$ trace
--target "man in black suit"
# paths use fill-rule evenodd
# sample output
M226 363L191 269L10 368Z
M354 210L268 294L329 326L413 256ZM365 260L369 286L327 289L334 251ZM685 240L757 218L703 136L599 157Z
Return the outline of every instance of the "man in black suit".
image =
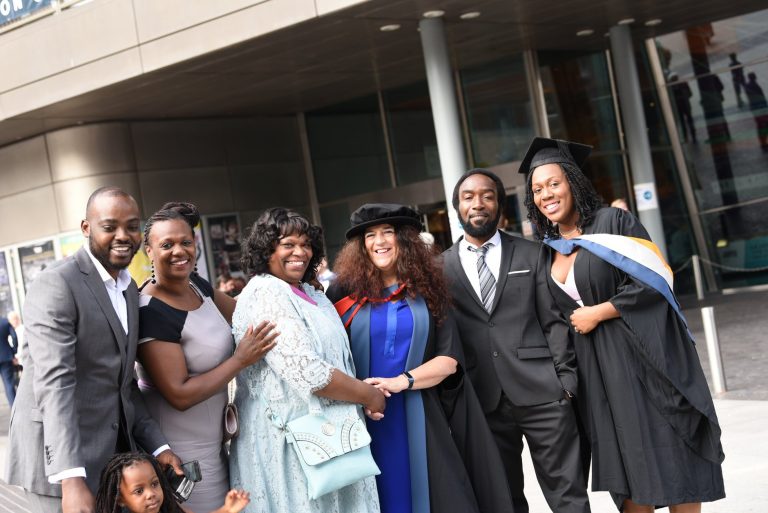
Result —
M444 272L448 280L466 358L466 371L476 390L504 462L517 513L529 511L524 494L521 455L523 447L522 436L526 436L539 483L551 509L557 513L590 512L576 419L570 402L577 387L576 363L566 324L550 295L540 244L499 232L497 226L505 198L503 182L494 174L484 169L473 169L461 177L454 189L453 203L465 232L464 236L444 253Z

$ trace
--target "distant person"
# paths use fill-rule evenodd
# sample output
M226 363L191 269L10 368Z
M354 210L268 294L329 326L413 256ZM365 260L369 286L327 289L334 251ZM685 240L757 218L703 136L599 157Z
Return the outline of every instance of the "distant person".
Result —
M7 318L9 322L14 329L16 333L18 341L17 354L19 358L22 354L24 346L24 326L22 322L21 317L17 311L12 310L7 313Z
M231 275L228 273L224 273L219 275L216 281L217 286L217 290L227 295L231 295L234 285Z
M629 207L625 198L616 198L610 205L611 207L618 208L627 211L629 211Z
M231 279L231 291L229 295L234 298L238 296L246 286L247 282L242 276L236 276Z
M326 257L323 257L318 267L317 274L317 279L322 286L323 290L327 292L332 282L336 279L337 275L330 269Z
M16 396L15 385L15 368L17 361L18 338L15 330L8 318L0 317L0 376L2 379L8 404L12 407Z
M128 193L116 187L102 187L90 196L80 230L88 242L70 258L59 261L37 277L28 290L25 302L26 339L25 366L11 418L7 482L24 488L32 510L45 513L93 511L100 472L114 452L143 449L153 453L164 466L172 465L178 474L182 473L180 460L169 448L159 426L149 415L134 379L134 366L138 334L138 289L126 269L141 244L139 204Z
M732 79L738 106L739 108L743 107L744 103L741 96L741 91L746 85L744 74L744 69L741 64L737 59L737 53L729 53L730 62L728 66L732 68L731 71Z
M102 472L96 502L96 513L113 513L117 512L128 513L194 513L186 502L184 507L177 504L170 486L156 460L145 453L134 452L117 454L111 458ZM239 513L250 503L250 493L238 490L230 490L222 500L225 504L214 510L197 510L198 513L210 512L215 513Z
M723 457L718 420L698 354L671 288L671 272L642 225L632 214L619 209L602 207L602 201L580 168L592 149L586 145L536 137L521 163L520 172L526 174L526 205L538 238L545 242L544 261L546 281L560 311L570 322L579 372L579 411L592 451L592 491L609 491L617 509L626 513L653 513L655 508L669 507L671 513L700 513L701 503L725 497L721 464Z
M748 74L748 81L744 87L747 98L757 126L757 132L761 147L763 151L768 150L768 103L761 87L757 82L756 75L753 71Z
M691 88L686 81L674 83L678 80L677 74L671 73L668 78L668 82L672 83L670 87L678 115L682 122L683 139L686 143L690 135L692 142L697 143L696 133L693 121L690 99L692 96Z

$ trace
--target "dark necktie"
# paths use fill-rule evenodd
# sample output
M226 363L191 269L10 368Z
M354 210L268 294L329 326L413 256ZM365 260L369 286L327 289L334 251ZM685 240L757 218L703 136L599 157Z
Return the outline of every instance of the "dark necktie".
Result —
M493 244L487 243L479 248L469 247L469 250L478 253L477 264L477 269L480 285L480 293L481 301L485 309L490 313L493 303L495 292L496 281L493 275L487 265L485 259L486 254L488 250Z

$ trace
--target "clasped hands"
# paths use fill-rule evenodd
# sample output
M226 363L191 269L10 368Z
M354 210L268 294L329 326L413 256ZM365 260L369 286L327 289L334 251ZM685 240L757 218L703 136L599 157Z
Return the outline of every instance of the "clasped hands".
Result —
M383 397L388 398L392 395L400 392L408 388L408 381L406 377L402 375L397 375L399 376L389 378L377 377L370 377L363 380L367 384L371 385L383 395ZM373 411L365 407L365 414L373 420L379 420L383 417L383 413Z

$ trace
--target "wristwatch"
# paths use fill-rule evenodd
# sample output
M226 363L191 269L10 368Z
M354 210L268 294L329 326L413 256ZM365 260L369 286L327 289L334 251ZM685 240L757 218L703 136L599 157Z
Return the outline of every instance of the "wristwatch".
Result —
M408 371L404 371L402 374L406 377L408 381L408 385L407 389L412 389L415 381L413 377Z

